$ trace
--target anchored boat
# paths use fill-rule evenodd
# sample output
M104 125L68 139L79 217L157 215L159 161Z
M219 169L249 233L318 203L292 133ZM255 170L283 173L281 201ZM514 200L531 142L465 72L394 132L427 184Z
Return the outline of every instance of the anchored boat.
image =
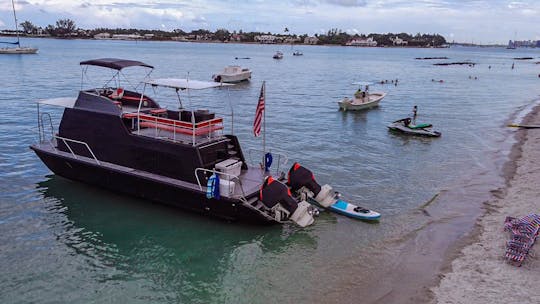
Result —
M380 92L369 92L369 86L373 83L367 82L356 82L352 84L361 86L355 93L352 98L346 97L337 103L340 109L345 111L350 110L363 110L378 106L380 101L386 96L386 93Z
M251 78L251 70L247 68L243 68L235 65L236 66L229 66L225 67L222 71L212 76L212 78L215 82L232 83L236 83L244 81L249 81Z
M273 59L283 59L283 53L281 51L277 51L273 56Z
M148 79L153 67L139 61L105 58L81 62L84 74L89 67L99 67L111 69L116 72L112 80L102 87L81 90L77 98L58 98L38 101L39 141L30 147L51 171L63 177L177 207L230 220L239 220L258 223L283 223L291 221L301 226L311 225L318 211L304 200L291 196L284 173L279 170L287 163L287 157L281 153L274 152L276 160L275 180L265 166L249 165L237 137L233 134L234 118L231 107L231 134L224 134L225 119L212 111L185 107L179 95L180 90L197 90L226 87L226 84L171 78ZM122 70L130 67L149 69L141 91L127 89L121 85ZM145 92L166 89L176 92L179 109L165 109ZM42 109L48 105L65 107L58 129L53 126L51 117ZM253 159L252 154L262 155L261 151L249 150L249 159Z

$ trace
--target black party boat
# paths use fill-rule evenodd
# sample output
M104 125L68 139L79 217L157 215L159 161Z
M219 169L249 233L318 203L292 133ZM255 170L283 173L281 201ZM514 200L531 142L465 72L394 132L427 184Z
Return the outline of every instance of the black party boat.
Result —
M232 134L224 134L224 119L207 110L185 110L178 92L182 90L194 90L221 87L226 85L213 82L204 82L185 79L148 79L153 66L137 61L110 58L82 61L83 77L89 67L102 67L114 70L114 77L104 87L81 90L77 98L57 98L38 101L39 141L30 147L50 170L62 177L185 209L226 219L260 223L280 223L292 221L301 226L310 225L317 210L299 197L292 197L284 175L276 179L271 178L270 173L261 165L248 166L237 137ZM120 85L122 70L129 67L140 67L150 70L142 83L144 87L140 94L136 89L128 90ZM179 110L164 109L156 101L144 94L149 87L153 91L159 88L170 88L178 94ZM53 125L50 115L42 110L47 105L65 107L57 130ZM281 162L277 161L277 173Z

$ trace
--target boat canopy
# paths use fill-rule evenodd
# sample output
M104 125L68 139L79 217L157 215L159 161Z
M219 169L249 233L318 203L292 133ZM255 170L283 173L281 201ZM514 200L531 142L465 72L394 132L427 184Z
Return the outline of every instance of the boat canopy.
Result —
M77 98L71 97L62 97L58 98L54 98L50 99L38 100L38 104L42 104L56 106L67 108L73 108L76 102Z
M170 78L161 78L159 79L153 79L145 81L145 83L154 86L159 86L172 88L179 89L191 89L198 90L219 87L231 86L232 84L213 82L201 81L184 79Z
M96 59L84 61L80 62L80 65L86 65L99 66L113 69L117 70L121 70L124 68L134 66L140 66L149 68L153 69L154 67L139 61L121 59L113 58L102 58L100 59Z

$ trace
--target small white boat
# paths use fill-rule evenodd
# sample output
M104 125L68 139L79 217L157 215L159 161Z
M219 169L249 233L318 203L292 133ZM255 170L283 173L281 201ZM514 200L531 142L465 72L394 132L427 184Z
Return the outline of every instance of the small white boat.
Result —
M230 83L235 83L245 81L249 81L251 78L251 70L247 68L243 68L235 65L231 65L224 68L224 70L212 76L212 77L215 82Z
M37 48L27 47L15 47L11 48L7 47L8 48L0 48L0 54L36 54L38 50Z
M18 26L18 22L16 14L14 0L12 0L13 13L15 24L15 30L17 34L17 41L15 42L2 42L5 43L16 45L16 47L8 47L0 48L0 54L36 54L38 50L37 48L27 47L21 47Z
M277 51L273 56L274 59L282 59L283 57L283 53L281 51Z
M294 52L293 51L293 56L302 56L303 54L301 51L297 50Z
M406 118L402 119L393 122L387 127L392 131L397 131L405 134L414 135L426 136L431 137L441 137L441 132L433 130L432 125L424 123L422 124L412 124L410 118Z
M367 109L373 107L378 106L379 102L387 95L383 92L369 92L369 85L372 83L364 82L357 82L353 83L361 86L357 91L352 98L345 97L342 101L338 101L339 108L345 111L348 110L360 110ZM362 90L362 86L364 86L364 90Z
M378 106L379 102L386 96L386 93L380 92L376 92L372 93L368 93L364 96L355 97L351 98L346 97L342 100L338 102L340 109L345 110L360 110L367 109L373 107Z

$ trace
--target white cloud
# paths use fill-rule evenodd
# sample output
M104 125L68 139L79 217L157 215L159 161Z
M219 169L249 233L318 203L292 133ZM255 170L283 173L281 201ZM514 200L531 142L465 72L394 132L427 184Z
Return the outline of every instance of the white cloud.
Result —
M282 32L284 27L288 27L292 33L323 33L332 28L344 29L351 33L391 32L428 33L451 33L446 38L461 41L482 40L504 42L514 37L514 32L518 32L520 37L531 39L540 36L540 29L537 25L537 20L540 15L540 1L536 0L350 0L247 0L241 1L219 0L17 0L17 12L20 21L29 20L38 25L45 26L61 18L72 18L81 28L110 27L164 28L181 28L188 31L202 27L211 30L222 28L233 30ZM7 28L12 27L11 5L10 1L0 1L0 27Z
M206 18L203 16L198 16L196 17L195 17L191 20L195 23L206 23Z

